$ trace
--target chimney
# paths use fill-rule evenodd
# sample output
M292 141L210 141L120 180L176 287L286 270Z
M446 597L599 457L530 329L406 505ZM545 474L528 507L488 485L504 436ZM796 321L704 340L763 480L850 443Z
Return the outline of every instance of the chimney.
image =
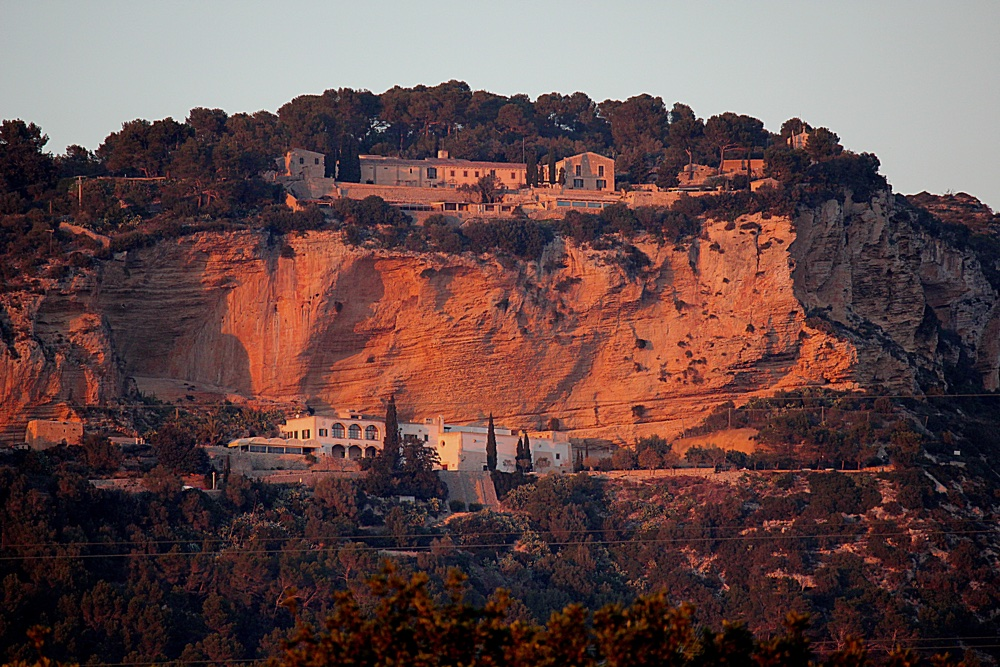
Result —
M438 159L449 159L449 151L445 150L438 150L437 155Z

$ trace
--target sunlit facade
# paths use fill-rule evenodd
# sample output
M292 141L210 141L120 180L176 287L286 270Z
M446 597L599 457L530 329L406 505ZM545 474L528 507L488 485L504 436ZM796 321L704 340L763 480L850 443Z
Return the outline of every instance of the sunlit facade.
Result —
M251 443L246 440L234 440L229 447L239 447L243 451L262 453L315 454L340 459L357 460L374 457L382 448L385 435L385 421L383 417L368 415L355 411L338 411L330 415L307 415L288 418L280 427L280 438L264 443ZM443 470L481 471L486 469L486 444L489 427L446 424L442 416L417 422L399 422L399 428L402 438L412 438L436 450L439 458L439 468ZM551 431L528 433L534 471L540 472L572 472L570 442L564 434ZM517 441L523 432L496 426L497 456L497 470L511 472L516 470Z

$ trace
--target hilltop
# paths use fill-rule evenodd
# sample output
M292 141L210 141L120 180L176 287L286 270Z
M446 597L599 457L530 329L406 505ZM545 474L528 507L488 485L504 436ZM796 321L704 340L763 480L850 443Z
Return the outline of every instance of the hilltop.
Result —
M274 114L229 114L194 108L186 122L136 120L111 135L95 154L74 148L56 159L44 153L40 128L19 122L5 122L6 160L29 166L20 182L5 180L5 292L0 299L0 426L13 439L29 416L79 416L83 405L129 405L142 393L173 401L259 401L299 409L344 406L378 412L386 395L456 421L482 420L491 410L514 427L537 428L554 420L575 437L624 441L654 433L672 437L693 426L715 405L802 387L883 388L905 394L997 387L1000 351L994 337L998 276L990 210L968 198L900 197L889 190L873 155L844 152L835 133L792 118L774 135L754 119L729 113L701 121L687 107L644 96L598 104L581 94L507 99L450 82L434 88L394 89L380 96L344 89L296 98ZM359 151L421 157L445 146L469 159L505 160L534 153L541 166L579 149L611 152L623 194L653 192L672 185L695 163L724 165L728 155L744 158L747 172L722 172L705 192L670 193L667 205L604 204L599 213L571 209L563 218L514 212L499 219L416 215L419 222L379 198L337 199L292 213L278 203L282 187L265 176L283 150L295 145L314 150L344 178ZM751 167L768 183L749 192Z

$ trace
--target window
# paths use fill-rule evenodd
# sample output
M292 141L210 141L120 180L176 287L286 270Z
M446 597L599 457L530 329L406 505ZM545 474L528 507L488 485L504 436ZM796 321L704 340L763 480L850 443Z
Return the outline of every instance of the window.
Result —
M598 176L603 177L605 174L605 170L604 165L599 165L598 168Z
M348 434L349 439L361 439L361 428L357 424L353 424L349 427Z
M582 166L580 165L575 165L575 170L574 175L577 176L581 176L582 174Z
M376 426L370 425L365 428L365 440L376 440L378 433Z
M311 430L305 428L302 432L302 439L305 440L310 439L311 434Z
M480 174L478 170L477 169L474 173L474 177L479 178Z
M465 170L463 172L463 177L468 177L468 172L469 171Z
M560 460L560 453L556 452L558 453L555 453L555 458L556 460Z
M293 439L298 439L299 437L299 431L293 431Z
M437 169L434 167L428 167L427 170L427 178L430 179L436 179L437 177Z
M516 181L516 174L513 172L511 172L510 179L512 181Z
M596 187L599 191L600 190L606 189L607 185L607 181L603 179L598 179L596 182Z
M497 175L496 174L495 168L490 170L490 175L493 176Z
M300 157L299 159L299 163L300 165L304 165L304 158Z
M575 178L573 182L573 187L576 188L583 188L584 186L584 182L582 178Z
M332 425L331 429L333 438L344 438L345 434L345 430L342 424L337 423Z
M320 437L328 437L328 429L319 429L318 432Z
M315 165L319 165L319 158L314 158L314 163Z
M455 177L456 174L455 170L450 170L450 175L451 177Z

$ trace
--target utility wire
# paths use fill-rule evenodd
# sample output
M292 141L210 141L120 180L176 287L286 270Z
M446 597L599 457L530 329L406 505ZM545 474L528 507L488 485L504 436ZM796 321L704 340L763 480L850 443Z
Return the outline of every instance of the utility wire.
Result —
M777 540L823 539L842 540L878 537L913 536L914 532L921 536L938 535L970 535L997 534L997 529L987 530L945 531L930 531L924 530L875 534L783 535L652 538L562 540L542 541L548 547L632 545L655 545L724 542L755 542ZM333 552L345 544L302 548L277 548L247 549L236 547L225 550L162 552L153 553L141 552L106 554L95 554L0 556L0 561L30 561L74 559L149 558L166 558L235 555L259 555ZM359 545L354 549L372 552L428 552L435 549L450 548L457 550L508 548L514 546L511 542L471 543L454 542L450 545L422 545L387 547ZM402 536L385 535L384 539L416 539ZM418 537L433 537L426 535Z
M179 538L163 540L134 540L70 542L26 543L5 544L2 548L40 548L60 546L116 546L185 545L229 541L227 537L204 537L187 539ZM685 522L676 527L680 529L723 531L769 530L781 527L727 525L703 527ZM575 529L569 532L576 534L598 534L644 530L640 525L620 528ZM540 534L551 531L529 529L525 531L474 531L477 536L520 536L525 532ZM983 518L981 519L958 519L948 520L948 524L976 524L989 523L995 519ZM443 537L452 533L431 534L427 533L407 533L393 537L410 538ZM363 539L384 539L386 534L360 534L341 537L346 540ZM287 542L307 539L302 537L290 536L279 536L265 539L271 542L276 541ZM804 533L786 534L782 532L782 537L827 537L820 533ZM870 525L874 523L871 519L863 518L853 525ZM949 531L942 528L936 532L944 534L956 534L955 531ZM889 535L890 533L871 534L865 533L859 536ZM928 531L927 527L916 527L914 531ZM908 535L912 533L904 531L890 534ZM647 530L655 530L663 527L653 527ZM925 523L929 520L917 520Z

